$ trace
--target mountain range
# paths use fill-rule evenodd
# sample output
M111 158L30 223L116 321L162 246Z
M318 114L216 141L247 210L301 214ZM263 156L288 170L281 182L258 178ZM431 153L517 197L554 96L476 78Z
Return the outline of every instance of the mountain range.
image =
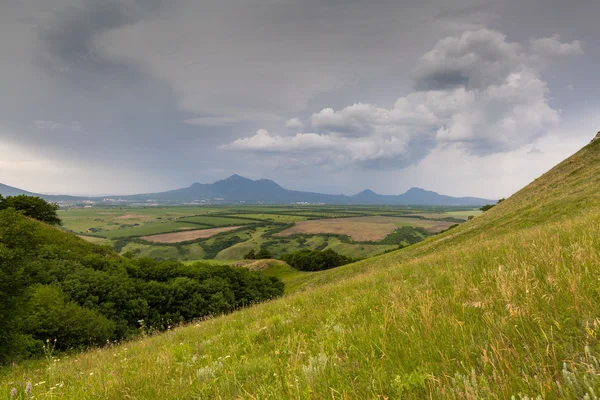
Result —
M265 179L252 180L236 174L210 184L195 183L188 187L164 192L117 196L87 197L76 196L36 194L6 185L0 184L0 194L5 196L23 194L40 196L50 201L64 202L99 201L148 202L170 204L180 204L196 202L221 203L229 204L236 203L252 203L279 204L302 203L386 205L435 205L448 206L452 205L469 206L478 206L496 202L492 200L472 197L454 197L442 195L435 192L414 187L401 195L384 195L378 194L368 189L352 196L327 194L289 190L282 187L273 181Z

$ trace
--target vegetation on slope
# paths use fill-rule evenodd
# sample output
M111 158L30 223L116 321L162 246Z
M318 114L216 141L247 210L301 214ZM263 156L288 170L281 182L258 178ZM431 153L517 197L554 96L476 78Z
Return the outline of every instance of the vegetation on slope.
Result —
M129 259L118 256L106 247L100 247L23 216L12 207L0 212L0 330L0 363L40 352L46 339L56 340L56 348L63 350L86 347L135 336L141 327L161 330L175 324L199 318L221 314L283 294L283 285L276 277L269 277L244 269L198 263L186 266L182 263L147 259Z
M282 254L281 259L294 268L301 271L319 271L326 270L348 264L353 261L351 258L339 254L330 249L321 251L306 249L305 249L289 254Z
M49 203L39 197L25 195L9 196L5 198L0 194L0 210L5 210L9 208L15 209L25 216L53 225L62 225L62 221L57 214L59 207L57 204Z
M397 252L326 271L297 275L297 292L282 299L266 303L225 316L106 350L97 350L64 359L24 363L3 370L0 394L7 395L14 386L21 394L27 382L32 382L35 397L56 393L71 398L327 398L340 399L363 398L517 398L594 398L600 391L600 290L600 142L595 142L507 200L461 226Z

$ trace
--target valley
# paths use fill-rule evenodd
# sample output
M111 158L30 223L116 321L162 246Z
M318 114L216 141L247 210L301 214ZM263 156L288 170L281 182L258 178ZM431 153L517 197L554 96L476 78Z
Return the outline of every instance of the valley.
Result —
M186 261L213 259L232 262L242 259L248 251L266 248L275 257L302 249L324 250L331 249L343 255L355 258L365 258L410 244L401 238L388 238L398 227L423 228L415 233L422 239L465 221L471 216L479 215L481 211L473 207L445 206L299 206L262 205L225 206L181 206L125 208L121 207L67 208L58 212L64 229L94 243L111 246L122 254L129 254L133 256Z

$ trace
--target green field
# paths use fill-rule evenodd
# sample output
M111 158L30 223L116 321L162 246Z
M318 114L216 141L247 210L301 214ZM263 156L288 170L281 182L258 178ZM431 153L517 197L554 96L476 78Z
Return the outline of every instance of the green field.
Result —
M600 140L590 145L502 203L458 227L401 250L326 271L302 274L282 266L268 267L264 272L279 275L289 284L287 297L143 339L81 353L20 363L1 370L0 394L8 399L11 388L18 387L21 394L26 383L32 381L35 398L108 398L168 399L197 398L316 399L595 399L600 390Z
M246 219L236 218L223 217L209 216L197 216L193 217L187 217L179 219L177 222L181 223L185 223L204 226L219 227L225 226L242 225L256 223L256 221Z
M146 257L163 260L175 260L175 259L183 261L194 260L200 260L204 258L205 252L203 248L198 244L189 244L176 247L174 246L160 246L144 244L143 243L131 242L124 246L121 253L126 253L131 252L132 255L136 257Z
M454 223L466 220L467 216L480 214L480 210L470 210L463 207L424 207L360 206L276 205L244 205L240 206L184 206L121 208L100 207L59 211L64 223L64 229L81 235L91 242L112 245L123 254L130 252L136 257L147 257L159 259L187 260L211 258L214 251L206 251L207 246L212 246L216 238L225 239L235 236L241 237L244 241L233 243L227 247L220 249L214 257L220 260L240 260L251 250L257 251L264 245L276 258L283 254L305 249L323 250L327 248L353 258L366 258L395 248L396 246L380 243L358 243L342 238L330 238L319 234L330 232L351 236L359 227L342 218L361 217L381 218L394 217L394 226L434 226L438 223L449 227L448 218L455 219ZM247 225L253 233L218 233L215 238L191 239L196 245L193 251L186 251L179 243L159 244L141 240L144 237L188 230ZM294 225L307 223L317 225L306 234L300 233L288 238L271 235L269 231L287 229L294 231ZM319 220L332 220L337 225L338 218L340 227L331 231L319 229Z
M253 214L244 214L230 215L233 217L259 219L259 220L268 221L279 223L292 223L305 220L307 219L307 217L285 214L274 214L257 213Z
M135 237L166 233L191 229L199 229L202 227L174 222L164 222L160 223L153 223L144 225L137 227L127 228L98 233L96 235L108 238ZM205 228L209 228L206 225Z

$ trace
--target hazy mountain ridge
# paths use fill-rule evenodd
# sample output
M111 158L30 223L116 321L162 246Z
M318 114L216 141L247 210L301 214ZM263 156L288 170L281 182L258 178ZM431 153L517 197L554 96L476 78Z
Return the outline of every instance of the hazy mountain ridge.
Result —
M119 199L129 201L149 201L173 203L187 203L204 200L210 200L225 203L268 203L277 204L300 203L349 204L382 205L444 205L477 206L496 202L492 200L472 197L452 197L419 188L412 188L403 194L397 195L382 195L368 189L352 196L319 193L290 190L284 188L275 182L267 179L252 180L236 174L210 184L194 183L188 187L162 192L130 195L90 197L46 195L33 193L5 185L0 185L0 194L5 195L25 194L36 195L53 201L66 200L89 200L100 201L105 198Z

